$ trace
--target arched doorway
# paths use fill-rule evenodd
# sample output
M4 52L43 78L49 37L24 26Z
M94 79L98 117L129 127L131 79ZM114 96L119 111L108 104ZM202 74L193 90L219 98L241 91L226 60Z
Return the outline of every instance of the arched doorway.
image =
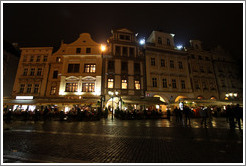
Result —
M121 109L122 109L122 102L120 98L121 97L111 97L111 98L107 100L105 107L107 107L110 114L112 113L112 108L113 110L113 111L118 108ZM114 111L113 113L115 113Z

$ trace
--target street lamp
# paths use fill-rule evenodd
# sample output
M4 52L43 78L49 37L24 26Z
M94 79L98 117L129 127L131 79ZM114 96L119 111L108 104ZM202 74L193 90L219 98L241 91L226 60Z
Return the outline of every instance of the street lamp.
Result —
M113 103L114 95L118 96L117 95L119 94L118 91L112 92L113 91L108 91L108 93L112 99L112 121L113 119L113 110L114 112Z
M106 47L106 46L102 44L101 43L101 48L100 46L101 52L102 66L103 66L102 69L102 76L101 80L102 78L101 83L101 107L100 105L101 109L101 112L103 110L103 106L104 94L104 79L105 69L104 64L105 66L104 62L105 63L103 55L104 51L105 53Z

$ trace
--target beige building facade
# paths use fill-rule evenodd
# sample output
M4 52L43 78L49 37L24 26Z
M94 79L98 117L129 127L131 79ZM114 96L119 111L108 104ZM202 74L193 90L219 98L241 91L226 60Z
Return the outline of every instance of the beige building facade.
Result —
M153 31L150 36L147 40L145 47L146 65L146 71L147 87L146 96L157 97L161 97L165 102L169 103L173 103L181 98L193 98L194 96L192 92L189 73L188 68L188 60L187 52L175 49L174 40L174 34L170 34L157 31Z

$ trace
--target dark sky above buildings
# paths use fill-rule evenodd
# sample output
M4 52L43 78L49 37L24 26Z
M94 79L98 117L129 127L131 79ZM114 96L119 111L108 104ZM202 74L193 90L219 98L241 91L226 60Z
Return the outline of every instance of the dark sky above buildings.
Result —
M69 43L77 39L80 33L86 32L91 34L93 39L100 43L105 43L110 34L111 28L128 28L137 33L142 37L148 38L152 30L162 30L162 31L176 34L175 39L176 44L188 45L190 39L198 39L204 42L206 46L214 46L219 44L224 48L229 51L242 62L243 56L243 4L234 3L218 4L212 3L182 4L178 3L174 4L163 3L153 4L148 3L130 4L124 4L120 3L116 4L100 4L96 3L90 4L81 3L77 4L69 4L65 3L61 4L29 4L23 3L16 4L5 3L3 6L3 38L11 43L15 42L19 43L20 47L37 46L48 46L59 47L61 40L64 40L65 43Z

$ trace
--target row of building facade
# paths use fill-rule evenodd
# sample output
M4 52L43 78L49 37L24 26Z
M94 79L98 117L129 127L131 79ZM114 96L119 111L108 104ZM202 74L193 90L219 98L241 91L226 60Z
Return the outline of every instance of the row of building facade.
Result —
M243 87L238 75L238 67L230 57L219 47L213 50L207 51L203 49L200 41L196 40L190 40L190 47L184 48L176 48L174 41L174 34L165 33L157 31L153 31L145 43L140 43L135 33L127 29L112 29L112 36L107 40L107 44L101 44L94 41L88 33L82 33L77 40L69 44L62 43L59 49L53 53L53 47L37 47L21 48L21 55L12 94L12 99L4 100L5 104L20 105L54 105L58 106L62 109L70 109L75 105L89 105L92 107L106 107L128 109L134 108L139 109L143 109L147 107L166 109L183 100L193 103L207 103L211 104L216 102L235 101L242 101L243 95ZM20 96L33 96L32 100L23 100Z

